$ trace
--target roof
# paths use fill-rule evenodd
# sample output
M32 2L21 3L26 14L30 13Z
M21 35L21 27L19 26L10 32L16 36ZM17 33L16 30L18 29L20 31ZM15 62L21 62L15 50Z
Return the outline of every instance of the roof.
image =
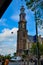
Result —
M29 42L34 43L36 42L36 35L32 36L33 35L28 35L28 38Z

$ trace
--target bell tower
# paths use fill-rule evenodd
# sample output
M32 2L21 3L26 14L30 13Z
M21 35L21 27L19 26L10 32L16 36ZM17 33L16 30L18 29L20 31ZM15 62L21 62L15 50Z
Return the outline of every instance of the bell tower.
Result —
M24 6L22 6L20 10L20 14L19 17L20 15L19 26L20 31L22 28L22 30L26 30L26 18L25 20L26 15Z
M26 16L25 9L23 5L20 10L20 16L19 14L20 18L18 23L18 27L17 36L17 55L21 56L23 52L23 50L27 49L26 48L27 38L27 34L26 23L27 23L25 18Z

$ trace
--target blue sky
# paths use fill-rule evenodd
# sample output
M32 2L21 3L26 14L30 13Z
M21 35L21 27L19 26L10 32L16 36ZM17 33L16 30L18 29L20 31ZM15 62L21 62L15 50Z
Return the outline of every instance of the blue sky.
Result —
M12 0L11 4L9 6L5 12L0 20L0 54L4 55L9 54L14 54L12 53L16 52L17 42L17 35L18 25L19 19L20 9L22 4L21 0ZM23 6L24 4L26 14L27 26L28 34L31 35L35 35L35 27L34 14L31 10L28 10L26 6L24 0L23 2ZM40 33L43 37L43 30L39 30L38 28L39 35ZM11 34L12 30L14 32L15 33Z

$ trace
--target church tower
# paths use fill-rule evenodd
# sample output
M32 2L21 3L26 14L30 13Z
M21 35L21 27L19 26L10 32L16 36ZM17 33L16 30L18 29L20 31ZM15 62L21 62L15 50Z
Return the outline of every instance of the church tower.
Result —
M23 5L20 10L20 19L18 23L18 28L19 26L17 33L17 55L21 56L23 52L23 50L27 49L26 48L27 38L27 34L26 23L27 23L25 18L26 16L25 9Z

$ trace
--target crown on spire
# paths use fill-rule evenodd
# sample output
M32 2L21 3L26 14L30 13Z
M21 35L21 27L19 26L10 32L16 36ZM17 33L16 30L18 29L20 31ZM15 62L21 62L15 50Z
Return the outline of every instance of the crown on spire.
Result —
M25 9L23 5L20 10L22 14L23 12L24 14Z
M20 21L25 21L25 17L26 15L24 6L22 6L20 10L21 11L20 14Z

